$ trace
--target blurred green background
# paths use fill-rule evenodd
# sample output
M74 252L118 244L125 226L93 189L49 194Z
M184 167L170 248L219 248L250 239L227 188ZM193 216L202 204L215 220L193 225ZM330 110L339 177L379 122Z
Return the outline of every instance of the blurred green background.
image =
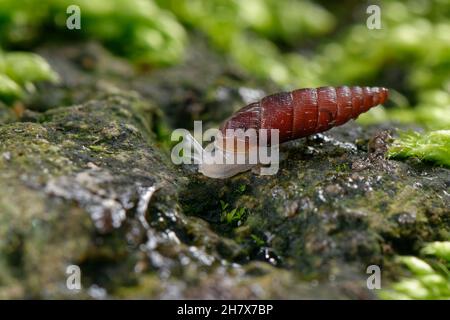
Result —
M371 117L364 117L365 122L392 120L407 122L417 122L431 128L448 128L450 124L450 3L445 0L375 1L381 10L382 30L369 30L366 25L368 3L359 1L342 1L335 3L326 1L266 0L155 0L49 0L45 1L27 0L0 0L0 45L6 50L23 50L51 37L67 39L74 38L93 38L101 41L117 54L127 57L139 65L148 65L154 68L181 63L190 34L199 32L205 35L213 48L256 77L273 80L285 89L347 84L378 85L392 88L391 102L398 108L388 117L384 109L378 108ZM9 87L9 95L17 95L23 82L45 79L44 75L31 77L26 74L19 75L5 67L5 53L0 58L0 71L3 87ZM72 3L81 7L82 27L79 33L66 29L66 9ZM8 89L2 88L1 94L6 97ZM408 112L408 107L415 107L414 112Z

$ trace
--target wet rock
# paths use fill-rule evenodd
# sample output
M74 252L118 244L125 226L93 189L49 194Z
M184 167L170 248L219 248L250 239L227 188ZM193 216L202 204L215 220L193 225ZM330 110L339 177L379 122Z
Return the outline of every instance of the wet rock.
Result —
M216 210L216 215L220 213L216 200L210 201L206 199L221 199L234 207L246 207L249 211L248 217L240 229L245 228L247 237L257 235L262 241L261 246L273 254L267 256L258 254L257 250L249 250L251 259L260 259L271 263L271 257L276 257L275 265L281 268L287 268L302 278L317 279L320 283L332 274L337 276L349 269L354 270L360 279L364 278L367 266L374 264L382 266L384 279L388 281L396 271L390 268L391 257L396 254L414 254L422 242L449 239L450 225L448 218L450 203L449 192L450 170L424 165L412 165L383 158L389 138L375 126L364 131L352 122L318 136L287 143L280 150L288 156L281 162L279 172L273 176L258 176L248 172L234 177L227 181L204 181L203 198L199 212ZM353 167L358 162L367 162L363 169ZM246 186L244 194L237 192L242 184ZM369 148L359 148L362 139ZM191 208L194 200L192 195L187 207ZM255 242L247 239L251 246L256 246ZM345 285L337 280L336 285Z
M218 251L233 251L233 242L219 237L197 219L185 216L180 209L177 198L178 190L186 183L176 168L172 167L166 155L159 150L152 133L146 129L152 121L152 108L141 100L125 94L109 96L103 99L90 101L82 105L53 109L40 115L40 123L18 122L0 127L0 236L3 240L0 247L1 296L6 298L31 297L50 298L76 295L97 297L100 291L110 296L125 283L134 283L139 274L156 274L158 279L156 286L168 283L171 277L185 279L198 277L202 269L209 270L222 263ZM87 289L74 293L65 287L66 267L72 264L79 265L83 271L83 286ZM147 297L163 293L148 291Z
M397 275L390 259L397 254L417 254L422 242L449 239L450 170L417 163L388 160L384 157L392 124L364 128L353 123L283 145L280 171L275 176L260 176L247 172L226 180L213 180L200 175L190 166L172 166L167 150L169 130L179 127L191 128L193 120L205 119L205 128L217 125L236 109L266 93L279 91L269 85L255 82L229 65L199 42L194 42L190 58L182 65L149 73L138 73L128 64L93 43L59 46L44 45L39 51L63 77L59 85L39 84L37 91L20 114L0 106L0 244L0 296L8 298L38 297L43 298L76 297L100 299L105 298L375 298L374 293L366 288L367 265L376 264L382 268L384 284ZM69 291L66 286L66 266L78 264L82 271L82 291ZM231 212L246 212L237 218Z
M50 43L42 46L35 51L42 56L50 63L52 67L60 76L60 80L57 84L47 83L37 83L37 94L33 94L27 101L27 108L36 111L44 111L62 106L66 106L84 103L91 99L101 97L106 94L113 94L118 92L118 87L126 88L126 83L129 83L134 73L133 67L124 60L113 55L96 42L85 42L63 45Z

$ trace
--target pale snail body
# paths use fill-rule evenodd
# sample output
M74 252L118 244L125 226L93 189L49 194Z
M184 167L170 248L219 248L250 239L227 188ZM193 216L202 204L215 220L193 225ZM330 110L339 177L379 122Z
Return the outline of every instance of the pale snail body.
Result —
M249 170L255 167L255 164L203 164L205 163L199 165L199 172L206 176L211 178L222 179L228 178Z
M387 88L369 87L352 87L342 86L340 87L327 87L298 89L291 92L282 92L267 96L257 102L249 104L236 112L223 124L220 130L225 133L225 129L240 129L244 130L253 129L257 130L264 129L279 129L279 143L307 136L328 130L335 126L341 125L367 111L371 108L385 102L389 96ZM199 172L206 176L213 178L227 178L255 167L255 164L209 164L204 162L199 164ZM215 146L216 152L220 152L225 158L234 157L234 150L229 150ZM199 152L203 150L198 143L194 147Z

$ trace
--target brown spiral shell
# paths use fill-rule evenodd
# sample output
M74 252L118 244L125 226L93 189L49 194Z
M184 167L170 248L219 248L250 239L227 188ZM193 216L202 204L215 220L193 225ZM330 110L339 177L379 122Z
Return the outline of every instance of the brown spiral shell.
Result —
M267 96L257 102L249 104L236 112L221 127L222 133L227 129L279 129L280 143L325 131L335 126L341 125L352 119L356 119L360 114L379 104L384 103L388 97L388 89L380 87L339 86L341 87L325 87L300 89L289 92L282 92Z

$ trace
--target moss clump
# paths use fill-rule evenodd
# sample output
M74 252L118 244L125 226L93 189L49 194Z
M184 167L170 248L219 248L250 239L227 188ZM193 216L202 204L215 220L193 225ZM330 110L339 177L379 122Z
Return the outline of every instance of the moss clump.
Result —
M422 160L429 161L448 167L450 167L450 130L438 130L421 134L417 132L407 132L401 133L400 137L394 143L390 148L388 154L392 158L407 158L414 157Z
M285 85L298 82L305 68L301 65L308 62L302 55L284 55L276 44L281 43L289 47L295 46L301 38L319 36L329 33L336 24L335 18L324 7L308 1L303 2L266 0L260 1L217 1L197 0L194 5L191 1L156 1L163 7L172 11L180 21L203 32L217 49L230 57L245 69L260 77L273 80L280 84Z
M407 267L411 274L410 278L405 278L393 284L390 289L384 290L380 293L380 297L384 299L450 299L450 242L435 242L427 244L422 250L423 255L431 256L434 260L427 259L429 262L414 256L404 256L398 258L398 262L403 263Z

